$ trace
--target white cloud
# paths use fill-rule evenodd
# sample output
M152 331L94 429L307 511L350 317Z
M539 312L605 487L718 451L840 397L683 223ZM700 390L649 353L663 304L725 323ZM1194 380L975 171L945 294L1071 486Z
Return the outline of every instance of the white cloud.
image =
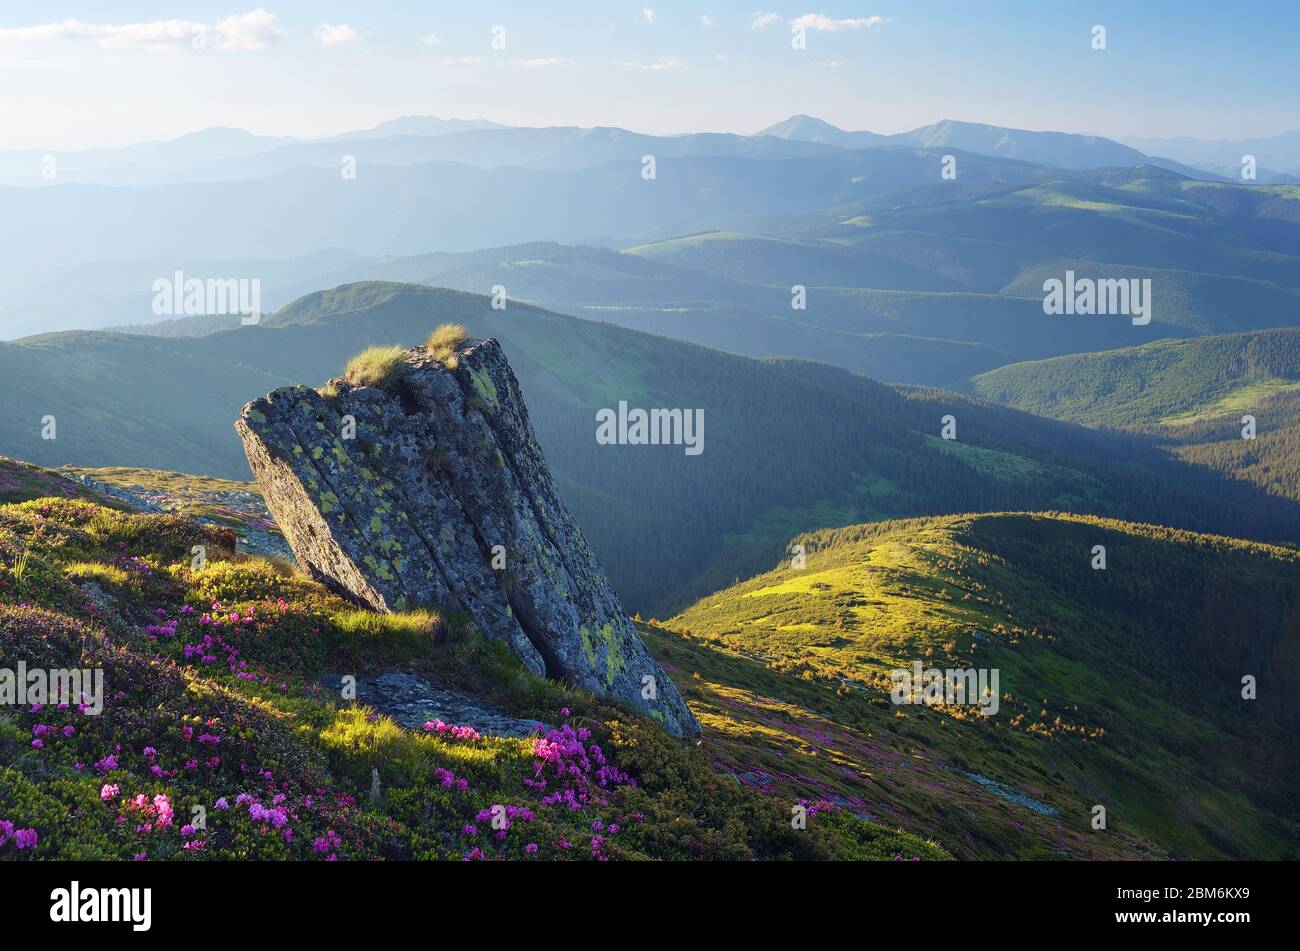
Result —
M702 25L707 28L712 27L713 21L710 16L706 15L702 15L701 18Z
M674 55L670 56L662 56L649 63L636 62L625 64L638 69L657 71L669 70L683 67L686 65L684 60L679 56Z
M829 61L814 61L810 64L817 67L838 68L845 64L841 61L837 61L831 60Z
M420 43L426 46L435 46L443 43L442 37L435 33L429 33L419 38Z
M230 16L218 21L215 27L216 41L214 48L234 51L262 51L282 41L285 37L285 33L275 25L276 16L261 8L248 13Z
M655 19L655 11L651 8L647 7L643 7L642 12L643 17L647 23L653 23Z
M809 13L789 21L793 29L811 29L822 32L835 32L841 30L866 29L872 29L886 22L886 17L876 16L861 18L839 19L837 20L820 13Z
M344 24L336 25L323 22L316 28L315 34L317 41L324 46L336 46L349 44L358 41L360 37L356 30L349 25Z
M69 19L28 27L0 29L0 43L37 43L64 40L94 40L103 48L158 50L190 48L207 48L220 51L262 51L283 40L286 34L275 25L275 15L260 8L249 12L226 17L211 25L200 22L175 19L146 21L123 24L92 23Z
M480 56L462 56L460 57L446 58L441 61L444 65L471 65L485 62L485 58Z
M756 30L760 30L765 28L780 19L780 14L769 12L756 12L751 14L751 29Z

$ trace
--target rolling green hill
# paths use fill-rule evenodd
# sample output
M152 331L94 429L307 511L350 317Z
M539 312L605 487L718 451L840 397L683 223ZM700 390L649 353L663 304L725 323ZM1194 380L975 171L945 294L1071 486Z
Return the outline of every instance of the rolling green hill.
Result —
M1011 365L978 376L972 381L973 391L983 398L1030 411L1093 426L1155 428L1243 410L1272 395L1284 393L1292 383L1300 381L1300 330L1280 329L1267 332L1213 336L1180 341L1163 341L1139 347Z
M601 240L622 250L539 241L482 250L376 257L340 256L337 268L313 260L241 262L241 273L267 271L268 299L287 301L325 286L374 280L426 283L480 294L502 285L513 300L755 357L786 355L828 362L890 382L944 386L1010 362L1137 345L1164 339L1257 330L1300 323L1300 188L1196 181L1154 166L1064 171L1036 166L976 165L952 182L937 178L934 154L872 148L872 160L819 156L830 167L805 210L770 210L676 219L640 232L645 237ZM1151 324L1137 327L1121 317L1056 317L1043 314L1043 282L1069 271L1081 278L1151 280L1154 312ZM150 334L212 333L221 320L188 318L151 327ZM796 167L774 159L763 163L756 189ZM806 309L791 308L791 286L807 288ZM59 273L59 285L82 287L71 264ZM130 273L154 273L138 261ZM32 285L41 294L50 282L43 278Z
M630 248L627 253L660 262L687 266L733 279L772 285L785 285L867 287L898 290L955 290L957 285L945 277L875 252L828 241L818 242L722 232L707 232Z
M1256 333L1216 336L1012 365L973 378L972 389L983 398L1043 415L1095 426L1121 428L1142 432L1186 462L1253 484L1272 495L1298 500L1300 491L1300 330L1282 329ZM1255 417L1255 439L1243 439L1243 416Z
M1174 460L1137 437L1100 434L939 391L899 391L834 367L791 359L758 361L514 303L495 311L486 297L412 285L354 284L309 295L255 325L197 338L160 338L100 333L56 334L0 345L0 394L8 411L0 419L0 449L43 465L147 467L244 480L248 471L232 422L246 402L284 384L322 384L367 344L418 344L441 322L463 323L471 335L499 339L523 388L536 432L562 492L629 609L664 614L773 562L792 533L880 518L1031 506L1135 518L1262 539L1300 540L1300 506ZM706 419L704 452L688 457L681 446L602 446L595 441L595 413L624 399L631 407L702 408ZM941 416L958 418L957 442L938 439ZM49 414L57 421L57 439L43 439L41 419Z
M888 816L963 856L1298 857L1300 793L1295 777L1297 658L1300 654L1300 554L1293 550L1124 522L1048 514L992 514L861 525L800 536L807 562L799 569L789 560L770 572L703 599L652 633L651 644L678 674L716 760L747 783L788 795L816 795L850 803L861 815ZM968 705L909 706L890 703L890 672L919 662L927 669L999 669L1000 707L987 718ZM1242 677L1257 677L1259 700L1242 700ZM1108 810L1107 831L1090 827L1095 804ZM1092 570L1093 545L1106 546L1107 569Z

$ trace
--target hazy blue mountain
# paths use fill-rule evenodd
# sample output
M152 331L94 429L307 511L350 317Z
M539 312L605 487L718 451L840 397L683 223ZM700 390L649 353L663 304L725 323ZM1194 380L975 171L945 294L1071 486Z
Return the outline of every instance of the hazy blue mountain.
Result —
M867 131L846 131L818 118L806 115L796 115L759 131L755 136L770 136L791 140L820 143L850 149L889 144L890 137Z
M328 138L332 140L380 138L395 135L408 135L433 136L478 129L499 129L507 126L484 119L446 119L435 116L414 115L400 117L380 123L369 129L343 133Z
M932 125L926 126L892 137L921 147L940 148L956 148L985 155L994 155L1074 169L1145 164L1150 160L1142 152L1102 137L1047 131L1031 131L946 119Z
M1228 177L1239 178L1243 155L1254 155L1258 166L1271 169L1278 174L1300 175L1300 130L1290 130L1274 136L1226 140L1207 140L1188 137L1166 138L1148 138L1126 137L1121 140L1129 145L1147 152L1153 151L1190 164L1234 169Z
M1032 131L946 119L934 124L887 136L869 132L848 132L812 116L797 115L763 130L759 134L812 142L820 142L848 148L863 148L887 145L910 145L925 148L957 150L988 156L1008 158L1069 169L1081 169L1152 164L1195 178L1217 179L1219 175L1199 167L1152 155L1104 137L1051 131Z
M485 169L505 166L575 170L617 160L640 162L643 155L654 155L657 159L701 156L747 158L794 158L834 152L835 146L771 137L754 137L723 133L700 133L676 136L653 136L616 128L547 127L543 128L511 128L483 122L459 122L411 116L372 129L319 140L265 139L236 130L208 130L182 140L129 150L58 154L58 182L122 186L143 186L204 182L221 182L263 177L301 168L340 170L346 157L361 165L412 165L437 161L457 162ZM0 184L44 185L40 153L0 153ZM209 146L205 150L185 141L192 137Z
M901 322L889 330L864 330L820 326L828 317L819 294L808 311L792 311L789 288L739 280L657 259L654 254L543 242L471 252L440 253L379 259L347 258L334 270L267 286L263 298L281 303L309 294L316 288L363 281L414 282L482 294L498 284L508 289L510 298L564 313L667 336L746 356L792 356L826 362L888 382L952 386L979 372L1019 359L1021 355L970 341L952 341L909 333ZM164 337L202 336L239 326L239 317L199 316L138 324L139 300L135 302L137 316L115 329ZM281 262L283 267L306 267L318 258Z
M190 277L261 279L264 313L323 286L366 280L418 282L484 294L501 284L513 299L750 356L788 355L820 360L891 382L948 385L1008 362L1202 335L1283 326L1300 320L1300 204L1287 188L1198 182L1155 167L1067 171L959 152L963 174L957 182L938 181L939 151L884 146L793 160L665 159L654 182L641 179L639 162L612 163L579 172L471 168L461 165L371 168L350 183L325 170L302 170L258 181L132 190L83 187L0 191L31 215L26 234L7 233L12 292L0 302L0 327L7 338L57 328L135 325L152 323L152 281L179 268ZM1081 278L1152 280L1155 317L1137 327L1127 319L1050 317L1042 311L1043 283L1069 271ZM183 336L225 329L238 322L218 315L191 322L163 320L158 335ZM615 239L625 250L589 246L618 227L672 235L661 240ZM791 286L806 287L805 309L792 308ZM698 222L735 221L731 230L699 230ZM163 229L142 223L168 221L178 206L189 210ZM98 201L114 211L80 216ZM69 261L53 272L41 266L50 259ZM256 230L241 230L244 218L259 221Z
M28 277L55 261L70 263L174 256L222 259L295 258L333 247L368 256L482 248L540 240L604 243L611 238L633 243L655 228L679 234L700 230L700 220L817 213L935 180L940 167L940 155L918 149L880 149L852 152L838 150L802 158L660 157L655 180L643 179L640 155L579 170L481 169L447 161L402 167L361 165L354 181L341 177L338 168L298 169L255 180L134 188L63 185L43 189L0 188L0 212L8 226L0 236L0 285ZM971 181L1022 181L1034 167L971 155L964 162L964 175Z
M259 177L302 167L339 169L344 155L354 158L358 164L411 165L436 161L456 162L487 169L509 166L537 169L578 170L611 161L641 161L644 155L654 155L656 159L687 157L772 158L794 158L827 153L832 147L773 138L757 139L740 135L707 133L670 137L649 136L613 128L488 128L434 135L406 134L345 139L291 145L190 174L187 181L230 180Z
M83 150L32 150L0 151L0 184L49 186L63 182L100 182L112 184L146 184L181 179L202 169L218 169L224 163L299 142L296 138L258 135L239 129L224 127L214 127L172 139L120 147ZM47 178L47 159L52 159L54 179Z
M1179 162L1098 136L1023 130L950 120L889 136L867 131L846 131L813 116L795 115L752 136L712 133L660 136L607 127L510 127L484 120L443 119L435 116L405 116L372 127L314 140L255 135L239 129L212 128L170 140L115 148L45 152L34 150L0 152L0 184L49 185L43 161L49 155L58 164L55 182L134 186L232 180L265 176L300 167L339 169L345 155L364 163L409 165L435 161L454 161L485 168L513 165L533 168L578 169L613 160L693 156L784 158L813 155L827 150L906 146L955 150L1067 168L1088 168L1152 163L1192 177L1215 178L1218 173L1206 169L1239 163L1241 150L1255 146L1261 163L1280 174L1300 171L1298 133L1240 143L1190 143L1186 140L1170 140ZM1184 154L1195 156L1189 164L1180 164Z

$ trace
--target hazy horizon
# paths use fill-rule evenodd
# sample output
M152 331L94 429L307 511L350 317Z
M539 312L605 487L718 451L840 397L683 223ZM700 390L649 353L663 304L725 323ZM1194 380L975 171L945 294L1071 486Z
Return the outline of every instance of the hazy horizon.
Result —
M455 9L430 12L411 2L364 10L333 1L309 5L295 0L219 13L189 0L119 4L111 17L85 2L50 6L19 0L0 13L0 80L25 93L0 103L0 148L65 150L168 139L220 125L297 139L327 137L409 114L487 120L509 125L615 126L658 135L708 131L748 134L793 114L812 114L841 128L892 134L950 118L1022 129L1078 132L1109 137L1268 138L1296 127L1288 116L1300 85L1289 64L1288 26L1300 26L1300 9L1267 2L1250 20L1223 22L1208 4L1151 3L1137 10L1107 2L1048 9L1017 1L988 12L944 2L815 5L813 9L720 2L690 9L684 4L632 3L610 8L568 1L547 9L497 14ZM805 25L806 48L793 50L791 30ZM1092 49L1092 29L1106 27L1106 49Z
M975 120L956 115L946 115L895 128L860 128L840 123L811 111L802 111L779 116L755 129L695 128L672 131L653 131L632 126L615 124L589 124L560 121L545 126L505 123L489 115L417 114L407 113L385 116L361 126L345 126L308 136L287 135L271 129L258 129L216 124L155 135L60 143L52 139L44 139L39 147L35 143L0 145L2 149L16 151L34 151L42 147L55 151L86 151L162 143L220 129L245 132L255 136L293 139L305 142L331 138L355 132L363 132L392 121L411 118L428 118L457 121L480 121L518 128L532 127L579 128L620 128L634 133L659 136L677 136L704 133L726 133L749 136L756 135L766 128L795 116L807 116L824 121L845 131L865 131L888 135L926 127L945 121L963 122L1035 132L1056 132L1106 138L1119 142L1143 139L1183 139L1206 142L1245 139L1269 139L1300 130L1300 122L1280 127L1275 131L1229 137L1210 137L1187 134L1162 136L1113 135L1093 129L1055 128L1028 128L991 120Z

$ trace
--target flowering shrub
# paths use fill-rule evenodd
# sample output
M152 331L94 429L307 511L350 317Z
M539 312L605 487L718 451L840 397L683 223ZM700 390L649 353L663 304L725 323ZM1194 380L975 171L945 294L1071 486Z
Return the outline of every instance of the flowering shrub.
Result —
M533 778L524 780L525 784L540 791L548 790L548 784L555 786L541 799L544 805L564 804L569 809L578 810L589 804L608 805L607 791L624 784L635 786L635 781L616 767L608 763L599 745L590 742L591 732L586 727L574 728L568 723L533 741L533 754L536 759Z

